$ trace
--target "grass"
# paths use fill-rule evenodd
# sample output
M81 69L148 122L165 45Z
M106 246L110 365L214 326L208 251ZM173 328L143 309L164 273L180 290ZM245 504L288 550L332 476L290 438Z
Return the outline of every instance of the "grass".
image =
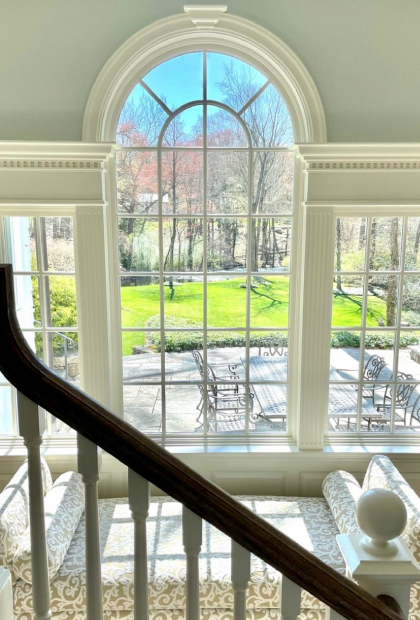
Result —
M245 278L231 278L208 283L208 300L207 321L208 327L219 328L228 327L240 329L246 327L246 301L247 289L240 286L246 282ZM251 327L257 329L262 327L287 328L289 307L289 278L285 276L271 276L251 292ZM121 287L122 311L122 327L145 327L148 319L160 313L160 290L158 284L143 286ZM164 305L165 315L174 319L188 319L201 323L203 319L203 287L201 282L184 283L171 291L169 287L164 286ZM334 295L333 302L333 316L332 325L336 327L357 327L361 326L362 298L358 296ZM384 301L375 297L369 297L367 319L367 326L378 326L378 318L385 319L386 305ZM123 355L131 355L133 346L145 344L144 333L132 332L124 332L123 337Z

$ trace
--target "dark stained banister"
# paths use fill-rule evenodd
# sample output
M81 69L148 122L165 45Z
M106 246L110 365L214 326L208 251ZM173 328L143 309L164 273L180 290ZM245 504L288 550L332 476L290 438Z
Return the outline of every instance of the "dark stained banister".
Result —
M10 383L28 398L42 407L162 490L280 572L292 581L315 596L348 620L401 620L401 616L331 568L265 521L236 501L228 494L204 478L129 424L116 416L94 400L56 375L36 358L26 341L19 327L15 311L12 265L0 265L0 370Z

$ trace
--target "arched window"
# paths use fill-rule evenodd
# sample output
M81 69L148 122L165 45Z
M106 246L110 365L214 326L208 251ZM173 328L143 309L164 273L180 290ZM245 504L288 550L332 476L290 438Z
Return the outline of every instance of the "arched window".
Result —
M270 81L257 68L233 56L209 51L197 51L170 58L141 77L124 104L118 121L117 140L121 148L117 160L119 255L120 264L124 413L128 421L143 431L168 435L182 433L284 433L287 429L287 353L289 341L289 310L292 240L294 155L290 148L294 141L291 117L283 98ZM273 381L282 386L282 402L273 407L265 386Z

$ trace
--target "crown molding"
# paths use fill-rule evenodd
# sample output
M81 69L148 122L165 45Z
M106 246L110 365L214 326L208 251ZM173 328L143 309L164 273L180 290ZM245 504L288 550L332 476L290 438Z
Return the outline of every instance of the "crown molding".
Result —
M412 170L416 171L420 170L420 143L330 143L326 144L298 144L294 147L298 158L305 163L308 170L313 171L350 171L355 170L384 171L397 170L395 171Z
M113 156L118 147L112 143L64 142L37 142L15 141L0 141L0 169L23 169L68 170L72 169L85 170L102 169L109 158Z
M184 5L184 11L190 18L193 24L200 30L211 28L214 28L219 21L222 14L227 11L227 5Z

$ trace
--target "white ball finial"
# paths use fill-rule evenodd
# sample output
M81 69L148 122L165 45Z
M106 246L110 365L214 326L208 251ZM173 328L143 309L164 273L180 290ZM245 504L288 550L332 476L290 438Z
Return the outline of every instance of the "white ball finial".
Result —
M392 539L397 538L404 530L407 520L407 512L404 503L399 496L392 492L384 489L370 489L362 494L359 499L356 508L356 518L360 528L366 535L360 542L362 548L373 556L388 557L395 555L398 549Z

